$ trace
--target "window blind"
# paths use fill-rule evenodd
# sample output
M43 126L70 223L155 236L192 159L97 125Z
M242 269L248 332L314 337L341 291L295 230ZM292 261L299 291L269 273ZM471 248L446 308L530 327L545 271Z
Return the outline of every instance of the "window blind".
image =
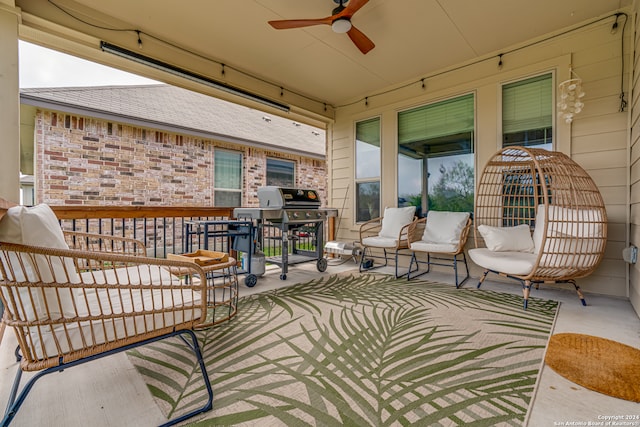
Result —
M546 74L517 82L504 85L502 91L502 112L503 134L507 134L529 130L548 128L552 127L552 116L553 112L552 97L552 74Z
M401 112L398 115L398 132L399 144L409 144L416 141L426 141L432 139L437 139L445 136L473 132L474 128L474 94L470 94Z
M220 150L216 150L215 153L214 176L215 181L214 186L219 189L241 189L242 181L242 157L241 153Z
M379 118L374 118L356 123L356 140L370 144L380 148L380 122Z

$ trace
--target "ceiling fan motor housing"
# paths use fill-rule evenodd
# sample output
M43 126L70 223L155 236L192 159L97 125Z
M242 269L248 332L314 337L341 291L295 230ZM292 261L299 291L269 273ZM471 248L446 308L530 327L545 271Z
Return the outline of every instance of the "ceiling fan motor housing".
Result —
M333 21L331 26L333 31L337 33L345 33L349 31L352 27L352 25L349 19L345 18L340 18Z

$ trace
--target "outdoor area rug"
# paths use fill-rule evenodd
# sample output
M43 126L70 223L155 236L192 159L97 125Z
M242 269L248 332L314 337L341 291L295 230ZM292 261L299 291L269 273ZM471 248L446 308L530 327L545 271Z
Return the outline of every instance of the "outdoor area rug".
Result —
M370 274L330 276L273 291L240 298L237 316L229 322L198 333L214 392L214 409L189 423L196 426L231 425L256 426L315 426L469 425L483 426L506 425L523 426L558 308L558 302L531 298L526 312L522 307L522 296L484 290L456 289L453 285ZM158 404L168 416L172 417L203 404L206 394L197 366L185 344L178 339L169 339L133 350L128 353Z

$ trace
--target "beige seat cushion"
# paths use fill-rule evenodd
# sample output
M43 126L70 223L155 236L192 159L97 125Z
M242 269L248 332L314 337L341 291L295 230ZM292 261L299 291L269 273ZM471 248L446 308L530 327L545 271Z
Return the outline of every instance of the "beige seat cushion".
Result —
M200 306L200 294L189 290L175 289L137 289L132 292L102 289L89 289L79 292L76 299L80 317L89 315L113 315L113 317L102 320L81 321L42 332L33 327L29 332L33 343L32 348L38 358L42 358L65 354L72 351L131 337L150 331L174 326L200 318L202 312ZM124 318L117 314L141 312L143 310L149 311L153 310L157 313L142 314ZM177 310L161 312L164 308L176 308ZM184 306L186 310L179 310Z
M398 238L383 237L377 236L373 236L371 237L367 237L362 239L362 244L367 247L390 248L396 248L398 244Z
M458 248L458 244L448 243L431 243L420 240L422 241L411 242L410 249L414 251L426 252L441 253L449 253L456 252Z
M469 255L475 264L483 268L508 274L515 275L526 275L533 271L536 264L537 254L525 252L495 252L485 248L469 249Z
M83 283L88 284L130 284L134 285L147 284L165 285L171 283L179 283L179 279L171 274L167 268L161 266L140 264L135 266L117 268L115 269L107 268L100 270L82 272L80 275Z

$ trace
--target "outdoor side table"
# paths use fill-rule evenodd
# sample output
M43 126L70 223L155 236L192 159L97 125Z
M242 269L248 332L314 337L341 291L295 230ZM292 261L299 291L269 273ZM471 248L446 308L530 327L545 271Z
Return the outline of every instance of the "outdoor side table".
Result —
M234 317L237 313L238 291L237 264L236 259L232 257L228 257L225 261L203 265L199 265L205 274L206 285L206 295L201 296L207 299L207 316L205 322L197 326L198 329L207 328L228 321ZM169 259L187 260L190 258L184 255L168 254ZM172 269L172 274L177 275L181 274L180 269Z
M198 327L207 328L228 321L234 317L237 313L238 291L237 264L235 258L229 257L227 262L212 264L201 267L206 274L207 286L207 304L209 309L206 322Z

